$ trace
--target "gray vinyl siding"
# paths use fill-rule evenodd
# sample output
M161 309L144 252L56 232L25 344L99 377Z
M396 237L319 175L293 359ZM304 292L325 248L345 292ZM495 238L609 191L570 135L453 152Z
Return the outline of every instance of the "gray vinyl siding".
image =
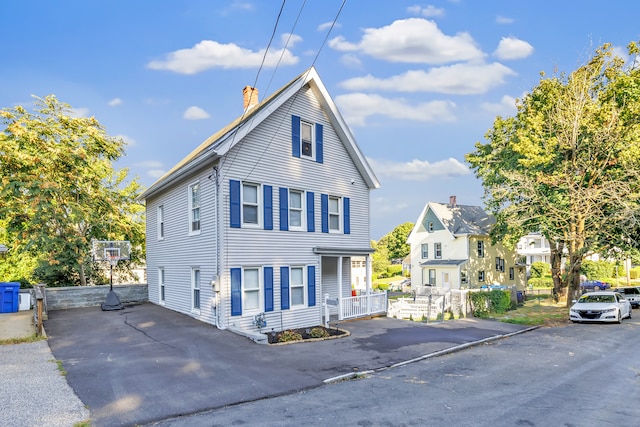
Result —
M165 268L165 307L188 315L209 323L215 324L213 293L210 283L216 273L216 236L217 232L215 199L216 195L215 180L208 179L213 171L210 166L183 179L167 190L146 200L147 208L147 259L149 294L149 301L159 305L159 285L158 268ZM189 235L189 185L197 181L200 185L200 234ZM191 274L194 267L200 268L200 314L192 312ZM160 204L164 207L164 239L157 240L157 208Z
M225 254L225 294L230 294L229 269L256 266L272 266L274 273L274 314L267 313L267 330L272 329L270 318L276 319L277 330L280 326L280 266L312 265L316 266L316 306L303 309L289 309L282 312L283 328L313 326L321 323L322 294L327 292L326 283L321 283L320 256L313 252L314 247L366 248L370 247L369 232L369 189L357 170L345 148L319 106L313 94L303 90L300 94L274 112L228 153L222 165L224 202ZM273 230L249 228L229 228L229 183L231 179L273 186ZM280 231L279 187L314 192L315 232L299 231ZM297 115L306 121L323 124L323 146L324 162L320 164L309 159L293 157L291 151L291 115ZM350 198L351 234L321 233L321 194ZM229 316L230 325L247 329L256 329L252 324L255 313L246 314L240 316ZM345 259L343 288L350 294L350 263ZM225 299L225 313L231 313L230 299Z

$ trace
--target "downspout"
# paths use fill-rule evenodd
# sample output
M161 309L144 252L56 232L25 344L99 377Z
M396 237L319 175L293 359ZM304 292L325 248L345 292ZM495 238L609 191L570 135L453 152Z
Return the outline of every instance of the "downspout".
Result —
M222 290L224 282L221 271L221 267L223 264L224 256L223 252L226 244L226 229L224 222L223 208L224 204L223 197L220 197L221 193L220 188L221 183L219 181L219 169L222 165L222 159L220 159L218 166L215 170L216 172L216 191L217 215L218 234L217 232L216 247L217 258L216 267L216 278L218 286L216 310L216 327L219 329L226 329L226 325L223 319L221 319L224 312L224 304L222 296L223 294Z

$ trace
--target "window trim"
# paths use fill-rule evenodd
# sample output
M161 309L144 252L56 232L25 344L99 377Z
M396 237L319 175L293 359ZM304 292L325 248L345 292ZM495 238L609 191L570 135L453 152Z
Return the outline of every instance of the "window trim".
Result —
M262 185L257 183L245 181L241 181L240 186L240 224L242 228L262 228L264 203L261 190ZM249 223L245 222L245 216L244 211L245 205L250 206L255 206L249 202L245 203L245 186L255 187L256 191L256 201L255 205L256 211L256 223Z
M261 312L264 305L264 272L262 267L258 266L247 266L241 268L241 285L242 307L242 315ZM247 270L255 270L257 273L257 289L253 289L248 290L246 286L247 285L246 274ZM250 292L258 292L257 308L249 308L247 302L248 301L247 294Z
M157 207L157 240L164 240L165 236L165 232L164 209L164 205L162 204L158 206Z
M166 301L166 280L165 271L164 267L158 267L158 286L159 284L158 293L158 300L160 305L165 305Z
M442 243L440 242L435 242L434 245L434 258L437 259L442 259Z
M287 208L288 220L288 227L290 231L305 231L308 227L306 216L307 209L306 204L306 192L302 190L288 189L288 204ZM295 227L292 223L292 219L291 214L294 209L291 205L292 199L292 193L300 194L300 207L295 209L300 215L300 225Z
M315 161L316 159L316 151L315 146L316 136L315 127L315 123L309 121L301 118L300 121L300 157ZM309 141L303 140L303 127L308 126L311 135ZM305 142L308 142L311 151L311 155L305 154L304 151Z
M201 292L202 288L201 284L202 276L200 267L191 267L191 311L194 313L200 313L202 298Z
M341 208L343 197L328 195L327 209L327 213L328 229L329 233L336 233L341 234L343 229L343 209ZM332 228L331 217L337 217L338 228ZM331 212L331 200L335 200L337 207L337 212Z
M430 233L433 233L434 231L434 222L432 221L431 220L428 224L428 230L426 230Z
M468 284L468 278L467 271L465 270L461 270L460 273L460 284Z
M308 307L308 295L307 274L307 270L306 266L302 265L293 265L289 267L289 309L292 310L306 308ZM303 296L303 304L294 304L293 295L293 287L298 288L302 288ZM294 285L293 276L293 269L300 270L302 279L302 283Z
M428 243L425 243L421 244L421 259L429 259L428 256L428 252L429 247Z
M509 267L509 280L515 280L515 268L513 267Z
M437 273L436 269L428 269L428 284L431 286L436 286L437 282Z
M188 185L188 225L189 235L199 235L201 232L202 221L201 214L201 203L202 189L199 181L196 181ZM193 188L197 186L197 206L194 206L194 195ZM197 212L197 221L193 220L195 217L194 212ZM194 229L194 224L197 222L197 229Z
M483 240L478 240L477 243L477 256L480 258L484 258L485 254L485 245Z
M486 278L485 271L483 270L479 270L478 273L478 281L481 282L485 282Z

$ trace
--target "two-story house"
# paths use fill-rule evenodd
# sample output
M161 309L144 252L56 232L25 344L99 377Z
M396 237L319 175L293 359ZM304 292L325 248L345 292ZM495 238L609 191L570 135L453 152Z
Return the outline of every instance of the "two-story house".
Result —
M411 250L412 289L416 290L421 286L432 286L448 289L469 289L492 285L514 285L519 289L523 289L526 283L525 266L518 262L518 256L514 250L506 248L500 242L492 246L489 233L496 220L479 206L458 205L455 196L451 196L448 204L427 202L408 237Z
M339 304L331 310L341 309L343 298L351 297L351 258L363 259L368 269L366 288L371 290L370 191L379 187L379 182L314 68L310 68L263 101L257 102L258 90L247 86L244 90L244 114L210 137L141 195L146 202L147 262L149 301L217 326L252 333L318 325L324 322L323 298L327 295Z

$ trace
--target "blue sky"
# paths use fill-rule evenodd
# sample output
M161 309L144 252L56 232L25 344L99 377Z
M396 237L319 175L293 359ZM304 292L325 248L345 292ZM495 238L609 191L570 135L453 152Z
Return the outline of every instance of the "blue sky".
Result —
M382 185L371 194L371 238L376 240L403 222L414 222L427 201L445 202L454 194L460 204L482 205L483 188L463 160L491 127L496 115L513 115L515 100L538 83L541 70L550 75L556 70L570 72L585 61L597 46L609 41L623 53L628 42L640 39L639 15L640 2L613 1L436 0L427 2L347 0L329 34L329 30L344 0L288 0L284 6L263 68L258 72L283 3L275 0L164 0L152 1L111 0L3 1L0 12L0 38L3 42L0 70L0 107L32 106L31 94L41 97L52 94L82 115L95 116L113 136L121 136L128 144L125 157L115 166L126 167L147 187L209 136L242 113L242 87L256 84L261 100L313 64L351 128L360 147L372 165Z

